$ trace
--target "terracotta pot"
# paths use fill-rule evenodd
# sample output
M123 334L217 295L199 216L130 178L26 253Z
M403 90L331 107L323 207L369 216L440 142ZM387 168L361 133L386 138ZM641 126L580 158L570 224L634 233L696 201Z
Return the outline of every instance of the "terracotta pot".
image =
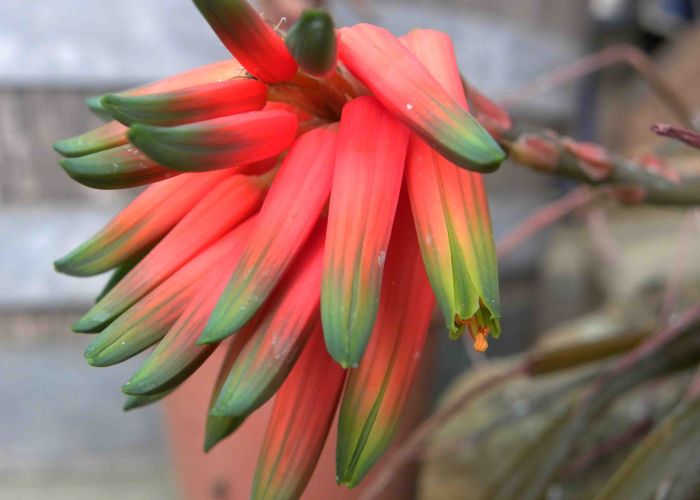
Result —
M272 401L257 411L231 436L218 445L207 454L203 453L205 417L211 392L222 358L221 353L216 353L185 383L165 400L167 426L175 472L184 498L188 500L247 500L250 496L251 486L258 455L272 405ZM313 476L302 498L310 500L347 500L359 498L363 486L351 490L335 485L335 444L336 430L334 425ZM425 355L397 441L417 423L424 413L427 405L421 403L431 399L422 397L429 393L430 379L427 367L432 366L432 362L425 362L433 356ZM407 466L397 474L394 481L383 495L382 499L406 499L414 496L416 471L414 466ZM365 485L373 479L371 473L365 480ZM375 468L375 472L382 466L381 461Z

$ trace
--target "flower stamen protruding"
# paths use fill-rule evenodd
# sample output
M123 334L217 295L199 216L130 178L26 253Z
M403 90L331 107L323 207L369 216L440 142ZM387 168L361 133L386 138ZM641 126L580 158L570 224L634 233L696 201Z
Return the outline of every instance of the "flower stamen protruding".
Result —
M486 351L488 347L488 342L486 338L490 330L486 327L479 329L474 340L474 350L478 352L482 352L482 353Z
M463 319L458 316L460 315L455 315L455 326L459 329L465 328L461 332L467 332L473 340L473 346L475 351L480 352L484 352L487 350L488 346L487 336L491 333L491 329L487 322L481 309L471 318Z

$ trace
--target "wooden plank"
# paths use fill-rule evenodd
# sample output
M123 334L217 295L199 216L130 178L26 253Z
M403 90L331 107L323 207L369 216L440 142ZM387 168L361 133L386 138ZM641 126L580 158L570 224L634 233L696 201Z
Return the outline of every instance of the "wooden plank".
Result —
M39 201L46 203L57 201L69 201L73 203L83 200L99 200L102 205L131 195L120 193L96 192L81 186L68 178L57 164L59 156L51 149L51 144L57 140L73 136L100 125L101 121L89 112L83 102L85 97L94 93L82 90L27 88L0 88L0 204L24 204Z

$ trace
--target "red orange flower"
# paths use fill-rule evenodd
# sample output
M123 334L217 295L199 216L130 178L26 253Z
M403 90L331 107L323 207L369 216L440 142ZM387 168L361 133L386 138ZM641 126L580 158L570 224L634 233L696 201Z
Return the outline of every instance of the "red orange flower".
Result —
M469 112L450 39L439 32L419 30L399 39L377 26L360 25L335 31L327 15L315 13L304 16L286 41L243 0L194 0L234 58L149 85L89 100L91 109L114 120L93 131L55 144L66 173L85 185L106 190L152 184L100 232L56 263L57 270L80 277L115 270L108 287L92 309L73 326L76 331L99 333L84 353L91 365L104 366L120 362L155 344L155 349L122 390L129 395L126 408L140 407L166 396L199 367L216 348L228 351L212 397L205 444L207 450L236 429L249 414L278 394L254 482L255 498L288 498L300 495L312 472L336 410L340 406L337 458L338 482L354 487L386 450L397 427L426 338L435 298L451 336L471 335L478 350L486 349L486 336L500 333L496 261L487 200L480 173L494 170L505 156L493 138ZM508 117L479 93L469 97L489 105L490 131L508 127Z

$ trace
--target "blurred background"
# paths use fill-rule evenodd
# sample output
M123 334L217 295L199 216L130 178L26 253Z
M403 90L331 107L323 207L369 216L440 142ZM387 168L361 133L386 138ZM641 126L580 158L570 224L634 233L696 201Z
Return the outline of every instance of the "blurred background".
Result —
M0 4L0 499L177 498L182 495L173 472L160 405L127 414L121 411L123 400L119 387L137 367L138 360L106 370L90 368L81 356L88 339L70 332L69 324L88 308L106 279L74 279L54 273L51 262L91 235L135 195L131 192L93 191L69 180L60 168L50 144L100 124L82 103L85 97L140 84L228 56L189 0L61 0L3 0ZM400 34L414 27L438 28L453 36L462 70L471 82L497 101L516 95L542 74L609 45L623 43L640 47L659 63L664 75L695 109L700 109L700 27L695 23L700 3L687 0L374 0L325 1L339 26L369 20ZM627 283L642 272L633 263L620 266L608 258L626 244L640 244L651 223L666 245L650 251L672 257L683 214L672 211L641 209L641 215L628 212L607 218L592 210L535 236L502 260L503 339L491 343L490 357L523 351L547 328L596 308L611 297L633 297L613 276ZM659 142L647 131L650 123L670 120L670 114L626 65L616 65L603 72L517 103L511 110L518 118L583 139L600 142L619 153L632 155ZM487 180L497 241L503 238L535 210L571 189L570 183L507 164ZM426 411L460 372L475 361L460 344L449 343L437 328L439 363L430 364L433 401L425 402ZM260 2L267 20L291 19L304 1ZM210 498L228 498L226 490L212 488ZM589 246L591 230L602 245ZM661 263L655 276L665 276L667 266Z

